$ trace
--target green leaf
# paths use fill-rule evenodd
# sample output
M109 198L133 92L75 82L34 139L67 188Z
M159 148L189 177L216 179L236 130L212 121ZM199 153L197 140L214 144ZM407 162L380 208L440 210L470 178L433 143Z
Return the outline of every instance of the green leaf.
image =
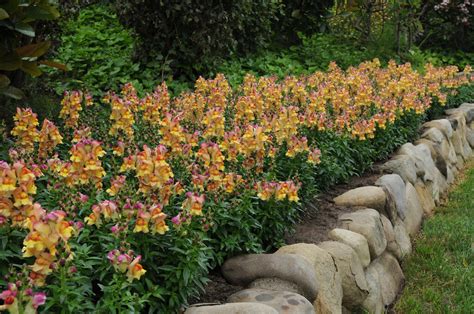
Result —
M0 74L0 89L3 89L9 86L10 84L10 80L6 75L2 74Z
M0 20L3 20L9 18L9 13L8 15L7 11L2 8L0 8Z
M19 89L15 87L11 86L8 86L6 89L0 90L0 94L2 94L15 99L19 100L25 97L24 93Z
M16 24L15 23L14 29L18 32L30 37L34 37L35 36L35 32L32 26L26 23L21 22Z
M49 60L43 60L39 61L39 64L45 65L51 67L52 67L65 71L69 71L69 69L66 65L55 61Z
M27 73L34 77L40 76L42 73L42 72L39 68L36 61L22 61L21 67L21 71L22 70Z
M46 53L49 49L51 45L51 41L43 41L45 42L41 42L33 44L23 46L15 49L17 53L20 57L39 57Z

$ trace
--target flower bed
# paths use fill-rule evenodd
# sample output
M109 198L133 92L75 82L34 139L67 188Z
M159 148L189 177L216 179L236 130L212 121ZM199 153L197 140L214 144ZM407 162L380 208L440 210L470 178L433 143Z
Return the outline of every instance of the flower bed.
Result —
M425 74L414 72L409 64L397 65L392 62L385 69L375 60L344 71L332 64L327 73L317 72L309 76L289 77L282 81L269 77L256 78L248 74L241 86L233 91L222 74L211 80L197 79L194 91L171 98L164 83L156 88L154 93L139 97L131 84L125 85L120 95L109 93L99 102L78 91L65 93L58 126L46 119L40 128L35 114L29 109L18 109L8 161L0 162L0 235L2 248L0 272L6 279L7 288L0 296L5 301L2 307L14 313L17 308L34 310L46 302L43 308L51 312L97 311L116 312L127 310L173 312L204 286L208 270L239 252L262 252L281 245L285 233L290 232L302 205L319 190L364 170L375 160L385 156L414 135L426 112L433 104L442 105L457 87L470 83L470 68L460 76L456 67L437 68L427 65Z

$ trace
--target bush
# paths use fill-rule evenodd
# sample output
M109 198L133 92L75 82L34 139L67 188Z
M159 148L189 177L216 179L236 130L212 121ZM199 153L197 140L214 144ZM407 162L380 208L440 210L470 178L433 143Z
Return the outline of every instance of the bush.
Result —
M29 109L19 109L15 116L15 126L8 161L0 161L0 284L7 289L1 296L12 296L6 306L28 308L43 304L45 312L152 312L175 313L188 298L202 290L209 269L222 263L224 259L235 254L269 251L283 243L284 236L291 232L301 208L317 191L366 169L374 160L386 156L398 145L413 137L433 99L445 104L448 90L470 82L463 76L453 79L458 69L426 67L426 75L413 72L409 65L388 64L388 68L381 68L378 59L343 71L333 63L327 73L320 72L283 78L246 76L243 83L233 91L223 75L207 80L201 78L196 81L194 90L171 99L165 83L141 98L130 83L118 93L110 92L95 103L90 95L75 91L65 94L57 125L44 120L39 131L37 116Z
M67 73L59 72L52 73L50 83L59 95L70 89L81 89L90 91L94 96L100 95L102 91L116 89L128 82L132 82L140 92L145 90L151 91L158 81L166 80L170 74L169 62L158 59L148 63L142 64L134 62L132 57L135 41L131 33L122 26L109 6L101 4L96 4L81 9L77 16L65 21L61 24L62 32L60 45L57 52L57 59L66 64L71 69ZM169 81L172 88L178 90L183 89L186 85Z
M267 45L272 35L271 26L279 7L279 1L272 0L210 1L191 1L169 0L164 1L142 0L129 0L115 2L117 13L124 25L132 28L141 40L137 53L141 60L159 59L170 63L177 76L183 75L188 79L194 80L195 75L203 73L212 65L215 58L228 56L236 51L245 52Z
M301 44L292 46L287 49L282 49L274 51L268 50L245 57L235 57L229 60L224 61L216 67L216 71L225 74L231 84L235 86L241 83L246 73L250 73L261 76L270 74L282 78L289 75L294 75L309 74L315 71L326 71L331 62L336 62L341 68L346 69L351 66L355 66L365 61L377 58L385 65L390 58L395 58L395 53L385 51L381 48L371 47L370 48L362 47L353 41L347 40L342 40L338 36L323 34L316 34L309 37L299 33Z

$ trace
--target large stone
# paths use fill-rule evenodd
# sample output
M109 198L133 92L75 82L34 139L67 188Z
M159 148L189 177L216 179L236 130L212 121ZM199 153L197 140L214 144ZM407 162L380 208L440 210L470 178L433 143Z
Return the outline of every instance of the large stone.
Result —
M474 104L467 103L463 103L462 105L458 107L459 110L463 110L466 114L466 120L467 124L470 124L474 119Z
M369 294L361 306L369 313L374 314L380 314L384 313L384 303L383 303L381 290L382 290L378 273L374 267L368 267L365 273L369 289Z
M399 153L404 154L410 155L415 161L416 166L419 168L424 168L425 175L422 179L425 185L429 190L435 202L439 202L441 195L446 192L448 186L445 178L436 166L432 158L430 149L427 145L423 144L419 144L415 146L410 143L406 143L399 149ZM440 131L434 128L428 130L434 130L439 133ZM392 221L391 217L389 217Z
M430 141L439 145L438 152L444 159L448 164L456 164L457 160L456 159L456 154L453 146L451 142L443 135L441 131L435 128L430 128L423 133L421 137Z
M426 145L429 149L433 160L435 165L442 174L447 178L448 167L449 168L455 168L455 163L449 163L445 158L441 152L441 145L437 143L431 141L425 138L421 138L414 143L417 144L422 144ZM420 176L417 177L424 179L425 179L424 175Z
M417 169L414 161L410 156L406 155L397 155L391 159L381 166L380 169L385 172L390 173L397 174L406 182L411 182L413 185L416 181L417 177ZM375 207L366 206L373 209Z
M371 257L373 259L380 255L385 249L387 245L387 240L386 240L382 224L380 219L380 215L375 209L362 209L355 212L344 214L339 217L338 223L340 227L363 235L367 240Z
M330 231L328 235L331 240L340 242L345 244L349 246L354 249L358 256L360 260L363 267L367 267L370 263L370 254L368 245L367 241L365 237L358 233L353 232L349 230L336 228Z
M470 128L467 128L466 133L466 139L471 147L472 148L474 148L474 130Z
M277 314L280 312L270 306L266 305L262 303L246 302L240 302L238 303L230 303L219 305L192 306L185 311L185 314L253 314L257 313L266 314Z
M412 250L412 246L409 235L405 228L403 223L401 221L397 221L394 225L395 240L400 250L400 253L399 260L402 260L410 254L411 254Z
M415 183L415 189L419 198L420 203L422 206L424 212L427 216L431 216L435 207L435 203L432 196L430 192L426 187L424 183L420 180Z
M319 292L317 298L313 303L317 314L333 313L337 314L341 313L342 295L342 290L341 277L339 273L333 257L325 250L313 244L299 243L282 247L274 254L295 254L307 259L313 266L319 285Z
M335 198L334 199L335 204L339 206L360 207L364 207L373 208L379 210L383 210L385 206L386 198L384 191L380 187L370 186L365 186L350 190Z
M291 314L295 313L308 314L314 314L314 309L311 303L307 299L300 295L292 292L284 291L274 291L262 289L246 289L231 295L228 299L229 302L253 302L256 304L261 304L269 306L276 310L281 314Z
M451 139L454 148L457 155L461 155L465 161L472 155L472 150L466 138L466 134L467 128L465 116L463 113L459 112L459 113L452 114L449 118L449 120L453 128L453 135Z
M415 188L411 183L406 183L406 191L407 205L406 218L403 222L407 231L409 235L413 236L418 233L420 229L422 221L424 211Z
M405 184L401 177L397 174L387 174L389 175L384 175L377 180L375 184L379 186L383 187L387 190L388 194L387 210L386 211L389 216L390 220L393 221L399 216L403 221L405 218L406 205Z
M423 127L427 129L432 128L436 128L441 131L446 138L449 139L451 138L453 131L451 124L447 119L437 119L439 120L435 120L429 121L423 124Z
M344 306L350 309L354 309L363 303L369 292L363 268L359 259L355 251L349 246L339 242L331 241L327 241L319 244L321 248L329 252L335 260L337 267L342 279L343 296L342 303Z
M261 278L257 279L248 285L248 288L253 288L270 290L275 291L287 291L296 293L301 294L303 293L297 284L275 277L270 278Z
M257 279L262 278L269 278L276 277L296 284L305 297L312 302L316 299L318 292L318 285L313 266L305 259L299 256L292 254L249 254L234 257L226 261L221 268L222 273L225 279L232 284L245 286Z
M401 268L396 258L389 253L385 252L385 253L371 263L368 268L366 272L371 272L375 270L378 274L379 278L382 297L383 302L385 307L386 306L390 305L396 298L402 287L404 280L405 279ZM374 267L374 270L370 269Z
M393 254L398 258L401 256L401 252L395 238L395 234L393 226L389 219L383 215L381 215L381 219L387 241L387 251Z

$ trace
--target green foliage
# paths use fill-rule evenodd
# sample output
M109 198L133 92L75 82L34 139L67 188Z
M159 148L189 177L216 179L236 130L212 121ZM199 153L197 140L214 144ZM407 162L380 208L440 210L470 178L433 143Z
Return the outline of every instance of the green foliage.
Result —
M0 4L0 31L2 34L2 39L0 43L0 95L2 95L16 99L20 99L24 97L23 92L17 87L21 87L23 79L19 71L26 73L34 77L40 76L43 71L39 68L39 64L65 69L61 64L47 60L38 60L49 50L51 43L48 41L35 41L35 24L39 21L46 21L59 18L59 14L52 0L42 0L40 1L3 1Z
M52 75L51 83L58 94L62 94L65 90L76 89L88 90L94 95L99 95L102 90L112 90L118 88L127 82L132 82L140 91L153 89L157 81L161 81L167 78L169 74L169 61L157 58L145 64L134 62L132 56L135 42L131 33L124 29L111 9L106 5L97 4L81 9L78 15L62 24L61 44L58 50L57 58L71 69L68 73L57 72ZM182 89L187 85L170 82L171 88Z
M359 45L353 41L347 40L342 40L338 37L333 35L317 34L310 36L299 34L302 43L282 50L272 51L264 51L245 57L238 57L222 62L215 70L216 73L224 73L231 84L235 86L241 83L246 73L250 73L261 76L270 75L274 75L280 78L290 75L294 75L309 74L318 70L323 71L327 70L328 66L331 62L336 62L341 68L345 69L351 66L355 66L365 61L378 58L384 63L394 57L394 52L386 51L379 47L375 47L367 48Z
M141 39L138 54L142 60L147 60L160 58L170 63L174 73L178 76L183 75L193 80L196 71L202 73L213 64L214 58L221 56L227 56L235 52L247 52L267 45L272 35L272 24L281 5L281 0L201 1L194 1L168 0L164 1L142 0L115 1L116 9L121 21L134 30Z
M474 300L471 295L474 288L474 269L472 265L474 261L473 239L474 229L473 221L474 217L472 192L474 188L474 169L467 171L465 181L450 194L447 204L435 209L435 216L424 222L422 234L415 240L414 251L404 265L404 271L406 278L406 284L400 299L395 306L395 312L400 313L472 313L474 309Z

